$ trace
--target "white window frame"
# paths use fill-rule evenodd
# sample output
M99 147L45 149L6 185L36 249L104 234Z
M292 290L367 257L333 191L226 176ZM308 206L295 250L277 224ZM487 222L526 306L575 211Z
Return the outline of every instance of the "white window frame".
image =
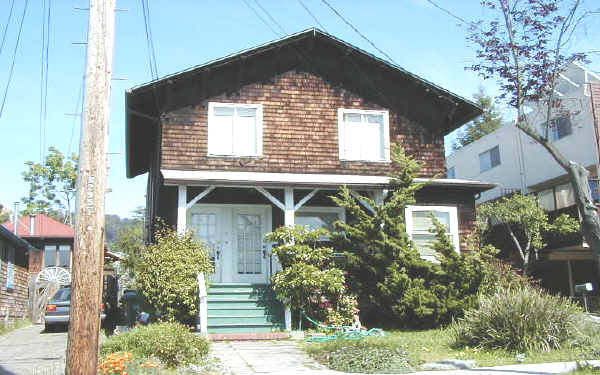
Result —
M390 156L390 141L389 118L389 112L386 110L366 110L358 109L338 108L338 136L339 156L340 160L354 161L382 162L387 163L391 161ZM352 114L350 113L359 114L364 114L383 115L383 145L384 159L352 159L347 157L344 151L345 137L344 114Z
M328 213L336 213L339 219L337 220L346 221L345 209L341 207L319 206L302 206L295 212L300 213L305 212ZM330 237L325 236L321 239L326 240Z
M6 261L7 265L5 286L7 290L12 290L16 289L15 282L15 271L16 251L15 247L9 245L6 249L6 254L7 256Z
M448 233L452 235L453 242L456 252L460 253L459 225L458 221L457 206L441 206L419 205L408 205L405 210L406 230L408 235L412 241L413 231L413 220L412 213L420 211L436 211L449 213L450 219L450 226ZM431 261L436 262L435 256L423 256L422 254L421 258Z
M207 155L214 157L261 157L263 154L263 104L234 103L208 102L208 132L207 139ZM214 107L239 108L247 108L256 109L256 146L257 144L256 154L243 154L234 152L230 154L222 154L214 152L214 148L216 144L214 139L215 135L214 124Z

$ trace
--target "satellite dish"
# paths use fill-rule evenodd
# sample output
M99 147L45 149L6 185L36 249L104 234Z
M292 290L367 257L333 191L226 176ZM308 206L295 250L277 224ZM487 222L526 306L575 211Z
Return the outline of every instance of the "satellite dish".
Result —
M37 276L36 282L41 282L56 283L60 285L71 285L71 273L67 270L61 267L45 267Z

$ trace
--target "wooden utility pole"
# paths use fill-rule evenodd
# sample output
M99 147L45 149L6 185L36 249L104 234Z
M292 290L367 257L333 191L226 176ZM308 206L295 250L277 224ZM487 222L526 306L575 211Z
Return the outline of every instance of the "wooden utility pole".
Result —
M110 95L114 36L115 0L89 0L89 24L84 109L80 140L76 203L75 243L73 254L71 314L68 338L66 371L66 375L91 375L97 373L98 352L102 290L103 249L104 245L104 211L107 171L106 166Z

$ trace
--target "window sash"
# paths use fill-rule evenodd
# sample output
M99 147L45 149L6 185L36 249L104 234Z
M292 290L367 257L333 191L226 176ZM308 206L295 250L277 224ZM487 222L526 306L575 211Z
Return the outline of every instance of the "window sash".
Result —
M484 172L496 166L501 164L500 152L499 151L499 146L496 146L479 154L480 168L480 172Z
M345 109L341 108L338 111L339 154L341 160L382 161L389 161L389 117L387 111L362 110Z
M435 240L436 233L431 233L428 231L434 227L431 219L426 216L431 213L445 226L449 237L454 245L456 252L460 251L458 227L458 221L457 208L453 206L407 206L405 211L406 227L407 233L413 242L422 258L435 261L435 254L434 250L427 246L432 244Z
M6 279L6 283L5 285L7 289L14 289L15 287L14 283L15 273L15 248L9 246L7 250L7 262Z
M570 118L566 117L562 117L551 120L551 140L556 141L571 134L572 134L572 126Z
M208 154L216 156L262 156L262 104L211 103L208 109L209 114L208 119Z

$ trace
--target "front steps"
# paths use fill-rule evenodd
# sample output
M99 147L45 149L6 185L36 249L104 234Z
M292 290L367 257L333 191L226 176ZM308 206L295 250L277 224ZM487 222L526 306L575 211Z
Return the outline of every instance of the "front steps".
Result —
M276 298L274 293L269 285L261 284L229 283L220 283L210 285L208 292L207 306L208 312L208 334L225 334L273 332L283 330L283 306Z

